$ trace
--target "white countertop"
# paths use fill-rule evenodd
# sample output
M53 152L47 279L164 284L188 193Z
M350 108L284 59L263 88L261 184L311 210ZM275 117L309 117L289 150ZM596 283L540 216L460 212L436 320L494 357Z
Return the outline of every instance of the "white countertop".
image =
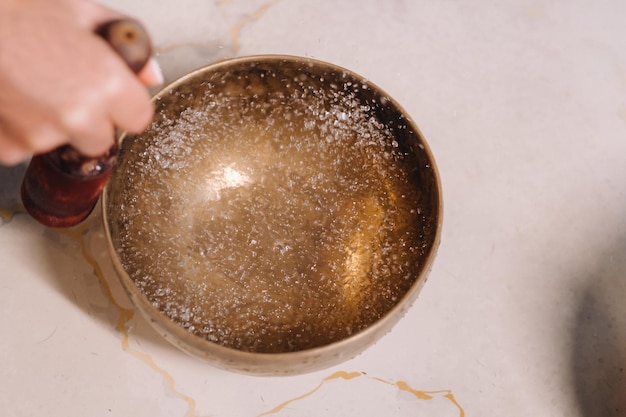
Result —
M148 25L169 81L195 67L226 57L271 53L307 56L343 66L369 79L399 101L418 124L435 154L442 179L445 209L442 242L431 276L416 303L390 334L356 358L329 369L301 376L266 378L239 375L211 367L181 353L159 337L133 309L119 288L106 251L98 211L80 229L62 233L41 227L20 210L17 192L23 168L0 168L0 314L0 408L5 416L117 416L121 417L290 416L626 416L626 268L626 2L540 1L301 1L108 0L108 4L135 15Z

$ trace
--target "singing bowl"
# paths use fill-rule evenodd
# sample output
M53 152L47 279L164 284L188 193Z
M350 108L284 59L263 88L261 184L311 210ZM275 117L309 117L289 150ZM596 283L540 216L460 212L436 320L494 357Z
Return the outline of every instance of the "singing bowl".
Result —
M440 239L442 210L440 182L433 157L416 125L396 101L366 79L346 69L312 59L286 56L255 56L218 62L193 72L172 83L154 97L155 119L143 134L122 137L119 161L102 197L104 221L112 258L123 286L139 310L164 337L187 353L229 370L258 375L287 375L319 370L355 356L387 333L409 308L427 278Z

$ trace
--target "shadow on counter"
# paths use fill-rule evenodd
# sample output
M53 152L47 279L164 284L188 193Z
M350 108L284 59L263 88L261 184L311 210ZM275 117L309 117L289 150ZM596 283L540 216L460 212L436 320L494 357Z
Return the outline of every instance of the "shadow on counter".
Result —
M109 260L104 241L104 233L99 222L94 220L86 233L75 230L71 233L72 229L57 229L45 227L28 216L21 202L20 191L22 180L28 166L27 162L13 167L0 166L0 226L5 225L15 220L14 215L24 216L19 223L20 232L27 234L31 247L32 257L44 272L39 277L87 315L105 323L108 328L116 329L119 323L120 311L112 305L107 293L97 276L99 274L107 274L106 285L115 280L112 266L105 265ZM147 324L142 321L140 325L133 325L133 337L147 343L175 351L175 347L170 344ZM82 252L81 243L75 238L70 239L67 237L82 235L83 241L87 232L91 241L97 241L97 247L92 247L87 250L89 259L97 263L98 271L90 269L88 258ZM94 210L94 215L99 213L99 205L98 210Z
M27 167L27 163L25 163L10 167L0 165L0 207L5 208L9 208L21 205L20 190L21 182Z
M571 361L576 398L579 405L582 417L626 417L626 237L598 260L598 267L588 277L587 287L582 291L578 304L572 334L572 354Z

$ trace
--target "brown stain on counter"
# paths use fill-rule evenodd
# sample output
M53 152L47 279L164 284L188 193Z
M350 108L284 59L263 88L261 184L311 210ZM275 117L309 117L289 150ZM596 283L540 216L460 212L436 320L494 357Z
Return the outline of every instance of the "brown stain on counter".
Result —
M286 407L291 404L297 401L301 400L310 396L323 387L325 383L331 380L341 378L347 380L355 378L362 376L362 373L358 372L353 372L349 373L344 371L339 371L322 380L320 384L312 390L304 394L286 401L277 406L273 409L267 412L261 414L256 417L260 417L275 414L279 412Z
M450 390L428 391L419 391L409 386L405 381L399 381L394 384L400 391L405 391L413 394L416 398L424 400L430 400L434 398L433 395L438 394L443 394L443 397L450 401L459 411L459 417L464 417L465 415L464 410L455 398Z
M206 42L186 42L176 43L161 47L156 47L154 50L154 54L158 56L159 55L168 53L180 48L186 47L195 48L207 48L216 47L220 46L220 42L216 41L210 41Z
M9 223L13 219L16 214L24 213L26 211L22 205L17 205L10 207L0 207L0 221L1 219L0 226Z
M435 395L441 394L457 408L459 412L459 417L465 417L465 412L450 390L426 391L416 390L403 381L394 382L384 379L376 377L371 377L372 380L388 385L394 386L401 391L407 392L413 395L419 400L431 400L435 398ZM325 378L318 386L306 393L282 403L271 410L258 415L257 417L269 416L278 413L291 404L298 401L309 397L319 390L328 382L337 379L351 380L353 379L368 376L362 372L353 372L339 371Z
M243 17L235 23L235 24L230 30L233 43L233 48L234 54L238 52L240 48L240 34L243 28L250 23L258 20L275 4L280 0L269 0L261 5L258 9L249 15ZM218 7L221 9L224 3L228 3L233 1L231 0L224 1L223 0L218 3Z

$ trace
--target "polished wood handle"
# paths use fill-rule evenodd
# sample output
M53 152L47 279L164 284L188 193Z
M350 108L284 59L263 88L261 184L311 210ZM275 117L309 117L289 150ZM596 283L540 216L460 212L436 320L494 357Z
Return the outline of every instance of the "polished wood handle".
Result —
M109 44L136 74L145 66L152 53L152 48L150 39L148 34L144 27L138 22L132 19L121 19L108 22L97 28L96 33L106 40Z

